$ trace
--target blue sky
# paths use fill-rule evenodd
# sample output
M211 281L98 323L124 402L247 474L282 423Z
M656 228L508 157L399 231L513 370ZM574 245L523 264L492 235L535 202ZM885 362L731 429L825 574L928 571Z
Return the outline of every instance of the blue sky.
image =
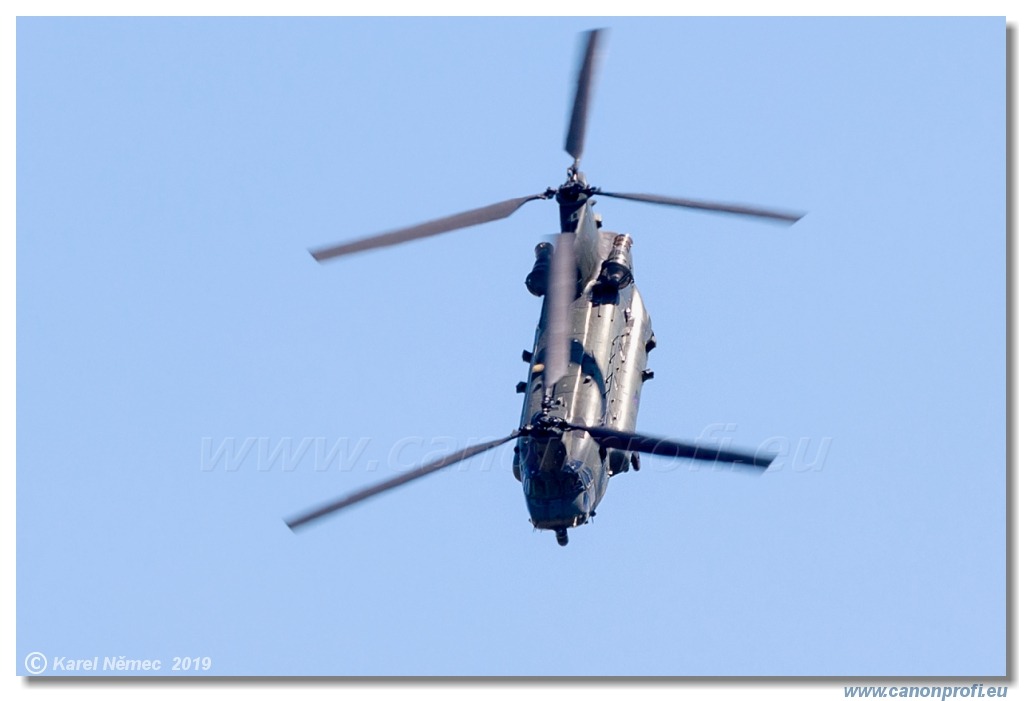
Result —
M17 672L30 651L56 657L212 658L212 673L231 675L1000 675L1005 673L1005 32L1003 19L306 19L23 19L18 22L17 165ZM521 349L531 345L540 303L522 287L537 242L558 225L554 204L533 202L509 220L320 266L305 249L535 192L560 183L570 159L561 151L580 30L609 27L582 169L604 188L755 203L810 212L792 228L599 198L606 228L633 234L635 273L659 336L638 424L647 433L781 447L778 465L758 479L656 458L613 482L593 524L572 531L567 549L530 527L508 449L378 499L295 536L281 518L456 446L510 432L520 416Z

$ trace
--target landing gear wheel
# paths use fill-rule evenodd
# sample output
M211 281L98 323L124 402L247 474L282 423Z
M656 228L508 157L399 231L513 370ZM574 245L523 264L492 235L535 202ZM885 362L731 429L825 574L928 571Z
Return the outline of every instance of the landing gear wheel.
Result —
M558 543L561 546L566 546L568 543L568 539L567 530L563 528L555 530L557 544Z

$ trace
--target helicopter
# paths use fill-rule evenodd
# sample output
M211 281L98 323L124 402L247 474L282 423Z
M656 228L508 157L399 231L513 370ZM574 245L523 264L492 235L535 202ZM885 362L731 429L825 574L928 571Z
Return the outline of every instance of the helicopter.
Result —
M638 193L609 192L589 184L580 167L596 63L606 30L596 29L585 33L564 149L573 160L564 183L539 193L515 198L412 226L309 251L318 262L428 237L509 217L525 204L537 200L554 200L558 204L560 234L535 246L535 262L525 281L528 291L544 300L531 351L523 351L523 359L529 366L528 377L515 388L525 396L519 427L504 437L475 444L285 520L293 531L345 508L515 440L512 475L521 482L531 522L536 529L554 531L558 545L568 545L568 530L591 522L613 476L640 468L640 453L730 465L759 472L768 468L777 456L759 451L725 449L636 433L641 388L654 375L646 364L656 344L652 323L633 278L632 236L605 231L593 197L600 196L750 217L782 224L795 224L804 214L750 206Z

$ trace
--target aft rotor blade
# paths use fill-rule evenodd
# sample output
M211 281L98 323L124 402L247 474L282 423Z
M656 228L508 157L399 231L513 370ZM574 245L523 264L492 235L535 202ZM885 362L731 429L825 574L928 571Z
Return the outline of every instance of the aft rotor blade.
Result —
M701 210L770 219L786 223L792 224L800 220L806 214L768 209L743 205L713 202L700 200L670 197L640 193L616 193L599 190L594 194L615 198Z
M583 150L588 110L591 94L592 81L596 57L600 47L603 30L593 30L587 33L587 43L581 58L574 102L565 144L565 150L578 162L581 157Z
M321 262L332 258L366 250L388 246L427 237L508 217L529 201L549 198L547 192L508 200L413 226L379 234L369 237L334 246L311 250L312 257Z
M708 461L737 464L764 469L769 467L775 459L775 454L765 455L752 452L729 450L700 446L695 444L619 431L602 427L590 427L569 425L569 429L585 431L590 434L598 444L606 448L641 452L670 457L677 457Z
M462 461L499 446L519 436L521 432L517 431L508 436L468 447L382 482L320 507L287 521L286 525L293 530L310 522L384 492Z
M570 350L570 306L575 296L576 281L575 236L574 232L564 232L557 235L552 259L546 299L547 313L544 377L545 390L550 388L565 376L568 369Z

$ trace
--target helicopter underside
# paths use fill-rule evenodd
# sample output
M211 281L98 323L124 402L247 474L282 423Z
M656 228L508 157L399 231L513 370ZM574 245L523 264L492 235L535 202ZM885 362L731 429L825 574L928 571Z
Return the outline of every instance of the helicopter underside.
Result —
M523 355L531 364L529 380L520 387L525 393L522 426L545 427L537 436L527 431L517 444L513 473L521 480L532 525L539 529L555 531L560 544L567 543L566 530L589 522L606 490L609 478L637 464L633 452L603 449L587 432L557 429L558 421L629 431L635 430L642 383L651 376L646 370L648 353L654 346L650 320L633 280L629 237L601 232L589 203L580 208L575 248L582 286L569 311L569 363L564 376L546 390L544 368L547 356L547 304L539 322L533 351ZM602 274L613 260L625 274L610 285ZM526 284L535 295L539 286L536 266Z
M560 228L555 243L537 246L537 261L526 282L531 293L545 298L532 352L523 352L530 365L529 377L516 388L526 395L519 427L506 436L474 444L297 515L285 522L293 530L370 498L516 440L513 472L523 487L532 522L537 529L554 530L559 545L567 545L567 529L588 523L605 493L610 477L639 466L639 453L767 468L776 456L741 450L726 450L635 433L642 384L654 375L646 367L648 353L655 346L650 321L633 280L630 235L604 232L592 208L596 196L753 217L793 224L804 215L755 207L641 193L610 192L589 185L580 168L592 77L602 32L596 29L586 34L564 150L573 158L566 182L558 187L348 242L311 250L318 262L411 241L509 217L527 202L557 200Z

